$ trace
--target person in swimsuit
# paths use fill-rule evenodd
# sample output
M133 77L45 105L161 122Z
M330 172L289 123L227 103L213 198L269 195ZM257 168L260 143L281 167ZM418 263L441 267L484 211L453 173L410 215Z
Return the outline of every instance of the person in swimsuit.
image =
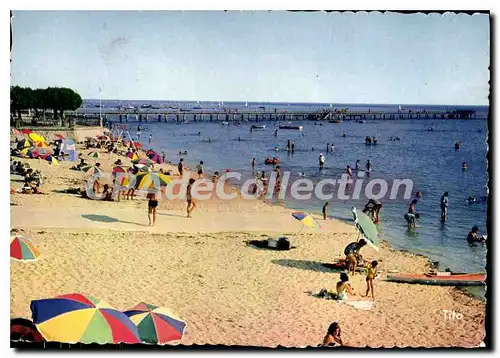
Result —
M156 217L156 211L158 204L155 193L149 193L147 194L148 202L148 212L149 226L153 226L155 225ZM153 217L153 220L151 220L151 213Z
M190 218L191 218L191 214L194 209L195 209L196 205L196 204L192 197L192 186L195 182L195 179L193 178L192 177L189 181L189 186L188 184L186 192L187 208L187 217Z
M372 261L369 267L368 267L366 280L367 284L367 288L366 293L363 297L368 297L368 295L371 289L372 296L372 299L375 300L374 294L373 281L375 279L376 273L376 268L378 264L378 262L374 260L375 261Z
M370 199L369 199L368 203L367 203L362 211L369 216L370 216L374 224L377 224L379 221L379 214L382 207L382 205L378 200Z
M442 195L441 200L441 221L444 222L446 221L447 217L449 200L448 199L448 192L446 192Z
M183 171L184 167L183 162L183 158L181 158L178 164L178 168L179 174L182 178L183 175Z
M323 207L322 210L322 212L324 220L327 220L328 216L328 204L329 206L328 202L326 202Z
M198 179L203 179L204 171L203 167L204 163L203 161L200 161L198 165L197 164L197 169Z
M355 294L354 290L350 284L348 275L344 272L343 271L340 275L340 280L336 285L336 291L338 299L339 300L346 300L348 299L348 295L354 296Z
M348 245L346 246L344 250L344 254L346 255L346 259L347 269L349 273L350 271L352 275L354 275L359 261L361 260L361 256L359 253L360 249L366 245L368 243L363 239L361 239L357 242L352 242Z
M332 322L334 323L331 323L323 340L322 346L329 347L338 346L342 346L343 344L341 337L341 330L339 324L336 322Z
M480 238L477 233L478 233L479 229L477 226L473 226L467 237L467 240L469 244L478 243L484 243L485 241L484 237Z

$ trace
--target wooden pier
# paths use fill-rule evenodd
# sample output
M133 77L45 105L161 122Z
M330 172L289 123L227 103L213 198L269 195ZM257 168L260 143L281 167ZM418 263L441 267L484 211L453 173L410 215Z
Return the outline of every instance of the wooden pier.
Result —
M197 122L201 121L208 122L248 122L271 121L295 121L300 120L323 121L355 121L425 119L475 119L476 115L474 110L434 111L419 111L403 110L390 112L386 111L325 111L293 112L247 111L226 111L204 110L181 111L177 110L131 110L127 111L121 110L102 110L101 114L104 121L110 120L121 123L132 122L174 122L181 123L189 121ZM99 109L92 108L86 111L82 110L66 112L66 116L74 119L78 122L92 121L99 120Z

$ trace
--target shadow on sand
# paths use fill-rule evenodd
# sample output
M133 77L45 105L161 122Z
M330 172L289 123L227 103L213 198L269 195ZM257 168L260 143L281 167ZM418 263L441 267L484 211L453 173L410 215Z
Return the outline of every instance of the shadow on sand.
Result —
M124 221L105 215L86 214L82 214L81 216L86 219L97 222L111 223L115 223L118 222L136 225L141 226L147 226L147 225L139 223L134 222Z
M298 269L316 271L320 272L337 273L342 272L344 268L340 268L330 263L325 263L313 261L300 260L286 259L278 259L276 260L272 260L271 262L282 266L294 268Z

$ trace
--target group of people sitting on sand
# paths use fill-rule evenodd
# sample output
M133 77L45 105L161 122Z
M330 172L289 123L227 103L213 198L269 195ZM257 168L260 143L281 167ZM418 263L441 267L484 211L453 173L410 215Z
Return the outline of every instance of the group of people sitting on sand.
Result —
M11 194L17 193L30 194L42 194L39 188L43 180L42 174L40 170L34 170L30 167L28 163L24 163L24 164L20 161L13 161L10 165L10 173L18 175L23 176L24 186L20 189L11 188Z

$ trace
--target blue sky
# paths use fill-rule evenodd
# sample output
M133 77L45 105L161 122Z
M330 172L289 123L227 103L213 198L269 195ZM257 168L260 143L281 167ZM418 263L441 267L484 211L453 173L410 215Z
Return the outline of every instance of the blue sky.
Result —
M487 15L446 15L354 13L226 12L189 12L161 11L151 12L99 11L14 11L11 84L34 87L61 86L73 88L84 98L99 98L99 85L104 99L124 99L310 102L343 103L445 104L488 105L489 81L489 19Z

